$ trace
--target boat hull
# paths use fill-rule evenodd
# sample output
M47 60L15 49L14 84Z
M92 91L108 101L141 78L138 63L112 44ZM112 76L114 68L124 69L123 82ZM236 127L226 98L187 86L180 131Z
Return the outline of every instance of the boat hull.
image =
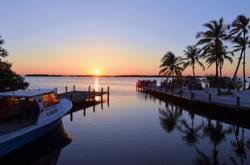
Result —
M48 132L54 128L59 124L62 122L60 118L48 124L31 131L27 133L10 140L3 143L0 143L0 157L1 157L29 143L40 137Z

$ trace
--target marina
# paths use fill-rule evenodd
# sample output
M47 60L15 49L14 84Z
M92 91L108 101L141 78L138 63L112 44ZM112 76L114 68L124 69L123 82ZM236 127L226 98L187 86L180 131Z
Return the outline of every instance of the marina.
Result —
M202 1L193 0L185 1L155 0L140 1L126 0L62 1L2 0L1 4L0 49L0 165L114 165L228 165L250 165L250 34L250 1L243 0L235 1L222 0Z

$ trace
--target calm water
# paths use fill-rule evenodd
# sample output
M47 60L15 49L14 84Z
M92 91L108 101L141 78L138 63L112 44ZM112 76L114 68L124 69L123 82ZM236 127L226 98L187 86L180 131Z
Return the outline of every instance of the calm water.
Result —
M226 124L222 121L215 120L200 116L194 113L188 112L185 108L168 102L164 102L144 94L135 92L135 83L138 78L53 78L38 77L34 78L26 78L30 83L30 88L52 88L57 87L59 92L63 91L66 85L72 87L74 83L77 89L87 90L89 84L96 89L109 86L111 89L110 101L109 108L106 102L101 110L101 105L97 105L94 112L93 107L87 107L85 117L83 110L75 111L72 116L68 115L63 118L63 125L61 125L56 137L47 134L47 140L41 140L35 144L29 146L34 155L39 155L40 151L45 151L43 155L37 157L38 163L50 164L84 164L88 165L95 164L224 164L250 164L250 131L246 128L237 127L237 125ZM29 158L18 155L23 152L18 151L15 155L28 160ZM53 139L57 147L47 148L53 146L49 139ZM40 143L44 144L43 149L40 149L41 145ZM8 159L4 161L8 162Z

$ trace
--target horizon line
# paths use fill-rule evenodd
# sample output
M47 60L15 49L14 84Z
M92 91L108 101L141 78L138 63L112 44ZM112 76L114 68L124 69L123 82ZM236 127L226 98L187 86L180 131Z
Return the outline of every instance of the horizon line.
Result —
M167 76L151 74L125 74L109 75L102 75L86 74L81 75L75 74L71 74L73 75L69 74L70 75L66 74L27 74L23 76L28 77L167 77ZM198 75L194 77L197 77L214 76L216 76L213 74L208 74L206 75ZM190 76L193 77L192 75L184 75L181 77L186 77ZM226 76L222 76L225 77L231 77L233 76L224 75ZM179 77L181 76L169 76L172 77ZM245 76L249 78L250 78L250 74L249 76Z

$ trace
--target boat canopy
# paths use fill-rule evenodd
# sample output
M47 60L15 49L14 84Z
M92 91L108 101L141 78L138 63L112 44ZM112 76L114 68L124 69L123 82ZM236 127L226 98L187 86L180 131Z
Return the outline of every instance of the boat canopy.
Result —
M0 98L3 97L33 97L35 96L44 94L53 92L56 90L52 89L30 89L26 90L19 90L7 92L0 92Z

